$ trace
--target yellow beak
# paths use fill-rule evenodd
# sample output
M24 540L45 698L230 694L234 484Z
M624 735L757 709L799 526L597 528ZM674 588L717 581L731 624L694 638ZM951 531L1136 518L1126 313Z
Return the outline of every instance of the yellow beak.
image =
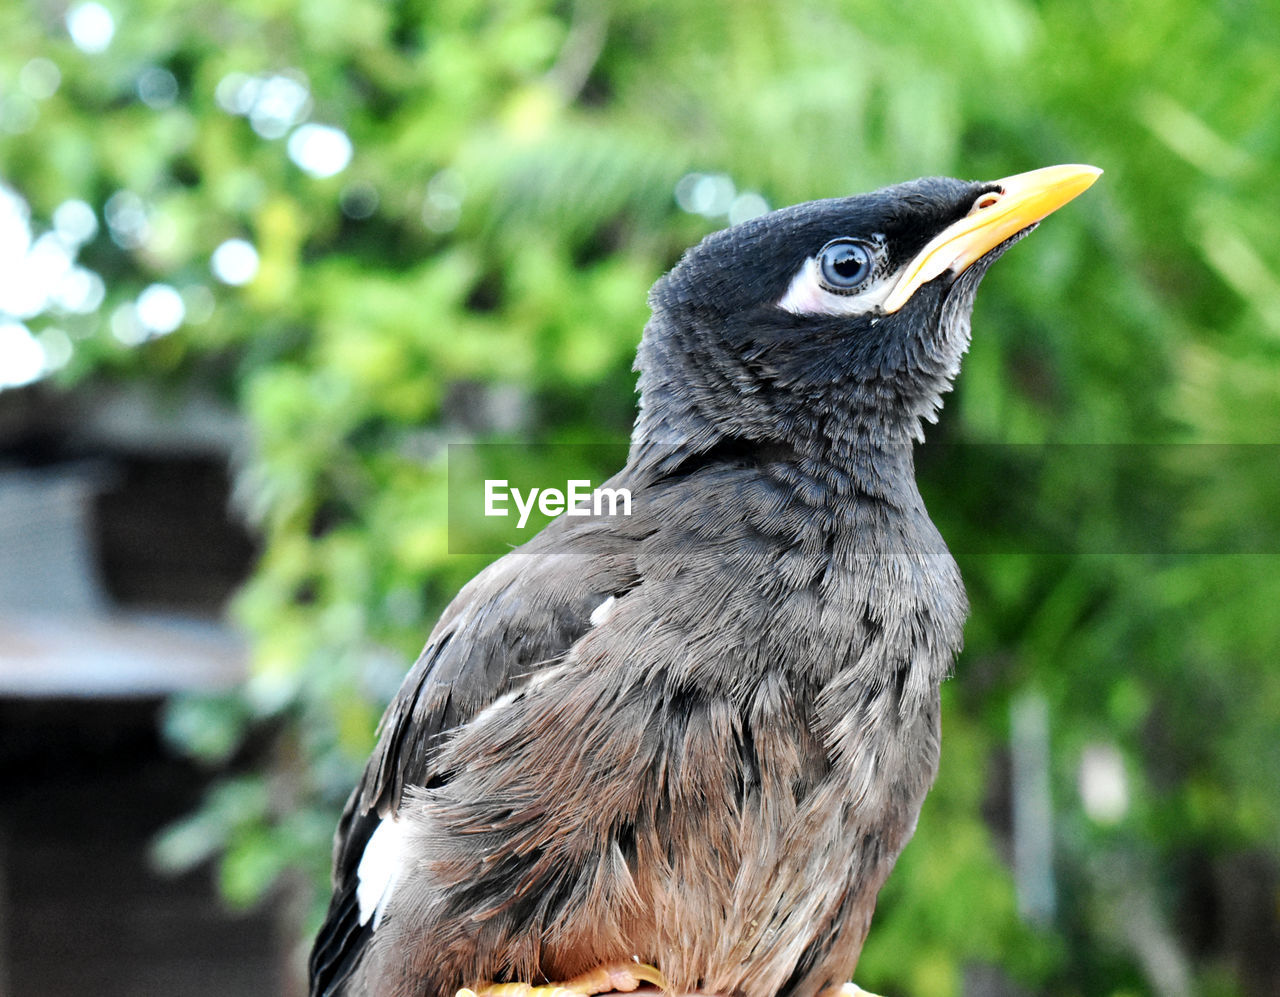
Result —
M948 227L926 245L904 269L882 304L883 312L892 313L900 309L922 285L948 271L960 273L992 249L1073 199L1093 184L1102 171L1094 166L1072 164L1053 166L1019 174L997 181L999 189L980 196L968 215Z

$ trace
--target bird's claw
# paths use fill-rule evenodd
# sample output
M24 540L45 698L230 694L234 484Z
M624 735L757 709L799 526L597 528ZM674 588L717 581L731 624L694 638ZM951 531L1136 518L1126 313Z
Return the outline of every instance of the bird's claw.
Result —
M569 980L543 985L524 983L491 983L475 989L464 988L457 991L456 997L587 997L613 991L632 992L642 984L649 983L666 990L665 978L656 967L636 961L605 964Z
M877 997L877 995L870 993L852 982L848 982L840 986L828 988L821 993L820 997Z
M456 997L583 997L582 993L556 984L536 985L525 983L484 984L479 990L464 988L457 991Z

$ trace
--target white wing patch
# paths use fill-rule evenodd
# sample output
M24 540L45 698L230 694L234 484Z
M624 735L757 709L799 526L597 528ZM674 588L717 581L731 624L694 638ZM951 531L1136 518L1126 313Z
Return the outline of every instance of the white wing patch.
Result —
M617 601L615 596L611 595L595 608L590 615L590 622L592 626L600 626L609 619L615 608Z
M480 725L489 722L499 713L518 699L524 693L524 688L522 687L503 694L496 698L492 702L473 717L467 724L471 725Z
M358 867L356 893L360 925L366 925L372 917L372 930L377 930L397 882L403 870L406 835L405 825L393 814L382 819L367 843Z
M405 824L393 814L382 819L367 843L357 869L356 897L360 925L371 923L373 930L377 930L386 911L387 906L405 866L407 832ZM534 674L521 686L498 697L471 720L470 724L482 724L494 718L525 693L557 678L565 669L564 664ZM590 619L591 626L600 626L610 618L616 608L617 598L611 594L591 612Z
M386 911L387 906L405 866L407 833L405 824L393 814L382 819L367 843L357 869L356 897L360 924L365 925L372 921L373 930L377 930ZM561 665L532 674L524 684L501 695L471 719L470 724L483 724L495 718L525 693L559 677L567 666ZM611 617L616 608L617 598L611 594L591 612L590 619L591 626L600 626Z

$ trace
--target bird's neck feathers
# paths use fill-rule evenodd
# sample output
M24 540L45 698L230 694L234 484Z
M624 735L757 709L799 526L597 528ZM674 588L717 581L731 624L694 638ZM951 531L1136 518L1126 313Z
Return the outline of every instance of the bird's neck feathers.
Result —
M924 439L923 422L934 423L968 346L970 293L939 301L946 314L934 333L938 341L911 338L879 353L876 363L830 363L840 353L816 347L812 362L798 371L803 383L791 383L765 349L724 349L725 336L657 313L646 328L637 356L639 412L632 435L630 466L665 473L694 456L730 453L736 460L757 453L769 459L785 455L811 476L825 480L839 494L848 490L893 504L918 505L919 498L914 479L913 444Z

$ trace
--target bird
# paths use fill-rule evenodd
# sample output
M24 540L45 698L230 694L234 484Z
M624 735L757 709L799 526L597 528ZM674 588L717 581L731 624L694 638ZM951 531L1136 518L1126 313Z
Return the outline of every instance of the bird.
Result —
M653 285L637 355L639 405L625 466L605 484L631 494L629 514L563 515L478 573L447 606L381 721L377 743L335 832L332 898L309 959L311 997L564 997L640 987L738 997L793 997L861 993L851 981L881 887L913 831L940 759L940 684L951 674L969 609L959 570L926 510L914 477L913 448L936 417L968 347L975 291L990 265L1045 217L1090 187L1100 169L1062 164L987 182L932 177L780 209L709 234Z

